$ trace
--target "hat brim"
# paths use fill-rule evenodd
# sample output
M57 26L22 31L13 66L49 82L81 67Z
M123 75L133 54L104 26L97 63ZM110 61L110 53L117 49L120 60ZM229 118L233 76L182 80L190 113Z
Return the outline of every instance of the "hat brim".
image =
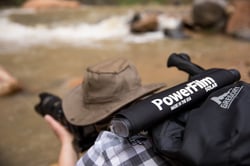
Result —
M104 119L117 111L122 107L141 97L151 93L165 87L165 83L157 83L159 84L155 84L145 85L135 90L131 91L124 95L121 95L121 98L117 101L105 103L85 104L83 100L84 100L83 95L84 94L82 86L80 85L75 88L67 95L63 98L62 107L63 105L63 110L67 120L71 123L75 125L79 125L83 126L92 124Z

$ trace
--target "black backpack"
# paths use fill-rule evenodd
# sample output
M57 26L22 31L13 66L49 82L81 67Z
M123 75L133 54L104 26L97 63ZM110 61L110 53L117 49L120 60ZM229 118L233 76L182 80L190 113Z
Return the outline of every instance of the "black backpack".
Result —
M250 165L250 84L242 81L240 81L222 88L211 93L201 105L194 110L181 112L173 117L171 117L152 129L152 137L154 146L157 152L158 152L169 160L171 160L178 165L203 166L233 166Z

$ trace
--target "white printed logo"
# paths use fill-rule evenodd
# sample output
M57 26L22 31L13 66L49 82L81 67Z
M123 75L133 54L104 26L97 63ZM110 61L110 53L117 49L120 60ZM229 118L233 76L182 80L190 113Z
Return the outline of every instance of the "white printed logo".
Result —
M230 108L230 106L234 100L240 92L243 87L242 85L241 87L237 87L231 88L226 92L219 96L215 97L211 97L211 100L218 104L221 108L228 109Z
M222 102L230 92L232 89L232 88L228 90L229 91L217 97L212 97L211 100L215 102L216 102L219 106Z
M192 100L191 95L200 92L200 90L205 90L205 92L208 92L214 89L218 86L216 82L213 78L209 77L205 77L200 80L195 80L187 83L186 85L172 93L168 94L162 98L157 98L151 101L151 103L155 105L158 109L160 111L162 111L164 105L170 107L170 110L174 110L187 103L191 101Z

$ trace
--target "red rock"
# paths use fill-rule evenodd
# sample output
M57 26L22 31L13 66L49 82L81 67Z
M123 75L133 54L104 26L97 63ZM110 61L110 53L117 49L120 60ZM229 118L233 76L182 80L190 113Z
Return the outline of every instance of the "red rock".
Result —
M70 89L71 89L82 84L83 80L83 78L81 77L74 77L76 78L71 78L69 79L65 82L65 86Z
M2 96L10 94L15 92L21 89L21 85L20 84L17 80L17 79L10 75L5 69L0 66L0 96Z
M232 34L243 33L244 30L247 34L246 30L250 36L250 1L248 0L236 0L234 1L233 2L234 10L228 22L226 30L227 33ZM250 37L249 35L248 37Z
M150 31L154 31L157 30L158 24L158 19L157 21L158 14L153 12L145 12L141 13L136 13L133 18L131 22L130 27L131 32L137 33L141 33Z
M59 8L76 8L80 7L80 3L78 1L72 0L29 0L25 2L22 6L24 8L40 9L44 9Z

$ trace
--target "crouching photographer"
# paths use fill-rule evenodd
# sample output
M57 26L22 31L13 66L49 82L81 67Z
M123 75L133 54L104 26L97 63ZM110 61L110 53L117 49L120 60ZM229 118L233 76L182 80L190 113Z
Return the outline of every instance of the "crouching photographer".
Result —
M160 83L145 85L141 85L141 80L134 65L122 58L107 60L87 68L85 74L84 82L80 85L68 93L62 100L57 96L47 93L40 93L40 101L35 108L38 113L42 115L54 131L62 145L59 157L59 166L71 166L76 164L77 166L86 165L170 165L164 160L153 151L151 139L146 135L136 135L128 139L120 137L109 131L108 126L113 115L118 111L130 104L141 98L151 94L164 87L166 84ZM77 154L87 150L79 160Z
M250 84L240 81L240 73L234 69L221 69L215 68L206 70L191 62L188 54L172 54L168 59L168 67L174 66L189 74L189 80L183 83L156 93L164 84L141 85L141 81L134 66L124 59L118 59L101 63L87 68L85 81L79 86L72 90L62 101L57 97L47 93L40 94L41 101L35 108L52 127L62 144L59 160L59 166L84 165L127 165L131 166L138 165L188 166L221 165L249 165L249 137L250 129L247 124L250 114L248 110L250 103L249 96ZM77 153L72 145L73 139L77 152L88 151L77 161ZM149 131L146 134L140 131Z

